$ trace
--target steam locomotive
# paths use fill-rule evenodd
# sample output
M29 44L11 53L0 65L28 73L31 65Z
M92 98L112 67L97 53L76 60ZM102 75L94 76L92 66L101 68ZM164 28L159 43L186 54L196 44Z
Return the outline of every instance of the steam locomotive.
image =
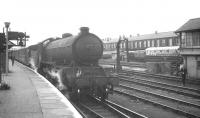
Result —
M73 36L69 33L63 34L62 38L49 38L38 44L30 46L27 48L21 49L13 52L13 54L17 60L27 65L37 69L38 72L44 76L59 89L68 91L70 99L75 100L79 99L83 95L89 95L87 94L93 95L99 97L103 100L107 98L109 93L112 93L114 86L118 84L118 78L108 76L102 67L98 65L98 60L102 57L103 51L103 44L99 37L94 34L90 33L88 27L81 27L79 35Z

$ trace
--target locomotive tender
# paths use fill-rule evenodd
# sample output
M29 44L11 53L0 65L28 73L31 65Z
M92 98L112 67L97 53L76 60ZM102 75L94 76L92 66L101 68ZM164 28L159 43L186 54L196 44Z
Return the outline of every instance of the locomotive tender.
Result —
M114 77L110 77L105 73L103 68L98 64L98 60L102 57L103 51L103 44L99 37L89 32L89 28L85 27L80 27L81 32L78 35L74 36L68 33L63 35L63 37L55 39L51 38L47 39L39 44L30 46L30 47L15 51L13 53L16 59L27 65L36 67L39 73L40 73L48 78L50 82L57 86L58 85L64 85L69 93L69 97L74 100L78 99L82 95L89 94L94 95L103 99L108 98L108 93L112 92L113 86L118 84L118 80ZM59 77L56 79L50 74L53 72L58 73Z

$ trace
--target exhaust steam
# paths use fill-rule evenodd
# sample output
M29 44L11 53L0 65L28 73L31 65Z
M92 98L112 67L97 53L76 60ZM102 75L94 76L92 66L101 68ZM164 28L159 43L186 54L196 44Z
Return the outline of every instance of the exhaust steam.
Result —
M32 68L35 70L33 71L37 71L37 68L35 62L33 58L30 58L29 62L31 66L31 68Z
M66 89L66 88L62 81L61 76L61 70L50 70L52 71L48 71L48 74L54 78L56 78L58 83L58 85L56 86L59 90L63 90Z

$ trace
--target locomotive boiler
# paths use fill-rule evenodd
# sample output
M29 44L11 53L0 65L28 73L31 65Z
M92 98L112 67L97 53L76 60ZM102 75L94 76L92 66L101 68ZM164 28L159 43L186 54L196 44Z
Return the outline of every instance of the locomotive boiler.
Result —
M90 94L104 99L108 97L108 94L112 92L113 86L118 84L118 80L114 77L110 77L106 74L104 70L98 63L99 59L102 57L103 51L103 44L99 37L89 32L89 28L85 27L81 27L79 35L73 36L69 33L65 34L62 38L51 38L47 39L39 44L28 47L26 53L23 54L28 56L30 62L34 63L34 65L41 74L48 78L50 82L52 82L55 86L60 85L64 85L65 89L69 93L69 97L74 100L80 98L80 96ZM52 72L55 73L59 73L55 80L55 76L52 76ZM29 63L28 65L33 65Z
M80 65L96 65L101 57L103 52L103 45L101 41L96 35L89 33L89 29L85 27L82 27L81 30L80 34L76 36L72 36L64 37L61 39L50 42L45 48L45 57L46 55L45 61L49 61L56 62L57 64L61 63L62 64L72 64L72 63Z

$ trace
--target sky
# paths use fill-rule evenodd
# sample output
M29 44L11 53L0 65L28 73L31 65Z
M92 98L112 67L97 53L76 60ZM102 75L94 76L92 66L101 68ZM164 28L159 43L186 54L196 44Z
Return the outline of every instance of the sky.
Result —
M10 30L13 31L26 32L30 37L27 46L35 44L44 40L50 37L60 37L64 33L71 33L75 35L79 33L79 28L83 26L89 27L91 32L103 39L108 37L112 38L116 38L122 35L128 36L132 35L143 34L150 34L156 31L160 32L175 31L190 19L200 17L200 0L1 0L0 15L0 26L3 32L4 22L10 22Z

